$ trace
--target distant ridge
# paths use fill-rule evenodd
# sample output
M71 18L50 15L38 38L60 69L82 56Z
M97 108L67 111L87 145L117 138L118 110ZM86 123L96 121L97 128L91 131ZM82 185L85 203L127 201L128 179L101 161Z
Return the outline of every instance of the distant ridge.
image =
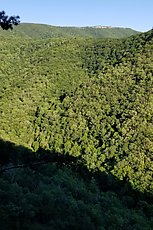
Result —
M101 38L125 38L135 34L140 33L139 32L129 28L125 28L106 26L101 26L81 27L68 27L54 26L43 24L26 23L22 23L11 32L6 31L7 35L16 35L21 37L25 36L24 37L36 39L41 39L53 37L80 37ZM0 31L0 34L2 34L2 31ZM4 30L3 33L4 35Z

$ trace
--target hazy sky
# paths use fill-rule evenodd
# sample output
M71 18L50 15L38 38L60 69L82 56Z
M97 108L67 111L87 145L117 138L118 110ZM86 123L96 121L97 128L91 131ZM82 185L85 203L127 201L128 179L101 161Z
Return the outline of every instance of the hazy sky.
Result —
M150 30L153 26L153 0L0 0L0 4L1 10L5 10L7 14L12 15L19 15L22 22L28 22L48 24L52 25L67 26L82 26L103 25L107 25L119 27L129 27L141 31L145 31Z

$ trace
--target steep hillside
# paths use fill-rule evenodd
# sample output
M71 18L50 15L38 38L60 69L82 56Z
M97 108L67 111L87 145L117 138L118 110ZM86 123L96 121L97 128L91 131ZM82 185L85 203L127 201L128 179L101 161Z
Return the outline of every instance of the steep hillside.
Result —
M16 36L33 38L34 39L42 39L54 37L56 38L61 37L82 37L101 38L124 38L138 33L138 31L133 30L129 28L105 28L83 27L67 27L51 26L43 24L37 24L23 23L14 29L14 31L0 32L0 34L2 33L11 36L15 35Z
M86 74L84 69L82 69L82 52L84 41L80 39L79 40L73 39L56 39L46 40L42 42L38 40L39 41L24 40L20 39L8 38L3 37L1 44L1 51L0 56L1 60L1 71L0 76L1 82L0 86L1 98L1 124L3 136L4 139L8 139L7 134L12 130L12 141L17 142L20 144L25 144L21 141L28 138L27 142L28 146L33 135L35 115L38 105L46 103L54 103L64 91L69 92L73 91L79 83L86 79ZM4 132L7 128L8 132ZM16 139L16 135L19 137Z
M12 141L23 146L30 147L35 151L40 147L63 154L67 153L74 156L80 156L89 169L98 169L102 171L108 170L122 178L127 177L134 183L130 176L133 169L129 165L126 173L121 171L121 167L126 168L120 165L122 161L133 161L131 157L135 156L136 163L142 154L142 161L147 161L150 166L150 151L152 151L152 96L152 31L123 41L102 40L66 39L51 39L43 41L20 40L6 39L1 42L1 103L1 114L0 118L1 128L1 138ZM152 180L147 176L147 186L141 182L141 190L152 189ZM139 181L145 179L138 173L136 177ZM140 189L138 181L134 186ZM137 165L132 166L138 170Z
M58 38L36 39L28 38L31 32L23 38L14 34L7 37L5 33L0 37L0 57L1 61L0 72L0 150L0 171L1 175L0 184L0 223L3 228L11 230L11 226L15 229L94 229L126 229L147 230L153 228L153 131L153 30L140 34L124 39L70 38Z

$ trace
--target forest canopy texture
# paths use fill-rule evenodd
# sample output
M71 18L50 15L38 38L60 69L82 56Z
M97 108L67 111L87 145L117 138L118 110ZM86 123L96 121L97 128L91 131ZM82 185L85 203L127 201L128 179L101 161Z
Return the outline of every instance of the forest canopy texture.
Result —
M124 229L149 230L153 229L153 51L153 30L125 38L98 38L78 35L49 37L41 39L29 26L28 35L15 32L11 35L7 33L0 33L0 58L1 62L0 71L0 169L1 176L0 181L0 223L3 229L47 229L71 229L112 230Z

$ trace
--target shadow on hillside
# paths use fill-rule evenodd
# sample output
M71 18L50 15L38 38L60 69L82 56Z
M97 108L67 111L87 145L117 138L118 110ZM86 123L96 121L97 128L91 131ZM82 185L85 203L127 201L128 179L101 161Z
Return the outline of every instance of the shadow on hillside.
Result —
M134 197L135 205L137 205L137 202L141 200L145 200L149 203L153 203L153 198L152 194L145 193L145 194L138 191L133 190L130 184L126 181L119 181L117 178L110 174L103 173L99 171L95 172L90 172L82 163L80 159L67 155L62 155L42 149L40 149L36 152L34 152L29 149L22 146L16 146L15 144L8 141L4 141L0 139L0 172L1 176L4 172L17 168L26 168L28 167L36 171L38 170L40 166L45 165L49 163L56 163L57 167L65 167L70 169L73 171L78 173L81 177L87 181L92 179L94 177L101 191L105 192L107 191L111 191L116 193L120 196L125 195Z
M40 230L57 229L91 230L100 229L104 230L133 229L152 229L152 211L153 196L150 194L144 194L138 191L133 190L129 183L125 181L120 181L112 175L99 172L90 172L82 163L80 159L66 155L60 155L56 153L52 153L43 149L39 149L36 153L22 146L17 146L13 143L6 141L0 140L0 225L2 229L11 230L37 229ZM140 227L143 222L143 228Z

